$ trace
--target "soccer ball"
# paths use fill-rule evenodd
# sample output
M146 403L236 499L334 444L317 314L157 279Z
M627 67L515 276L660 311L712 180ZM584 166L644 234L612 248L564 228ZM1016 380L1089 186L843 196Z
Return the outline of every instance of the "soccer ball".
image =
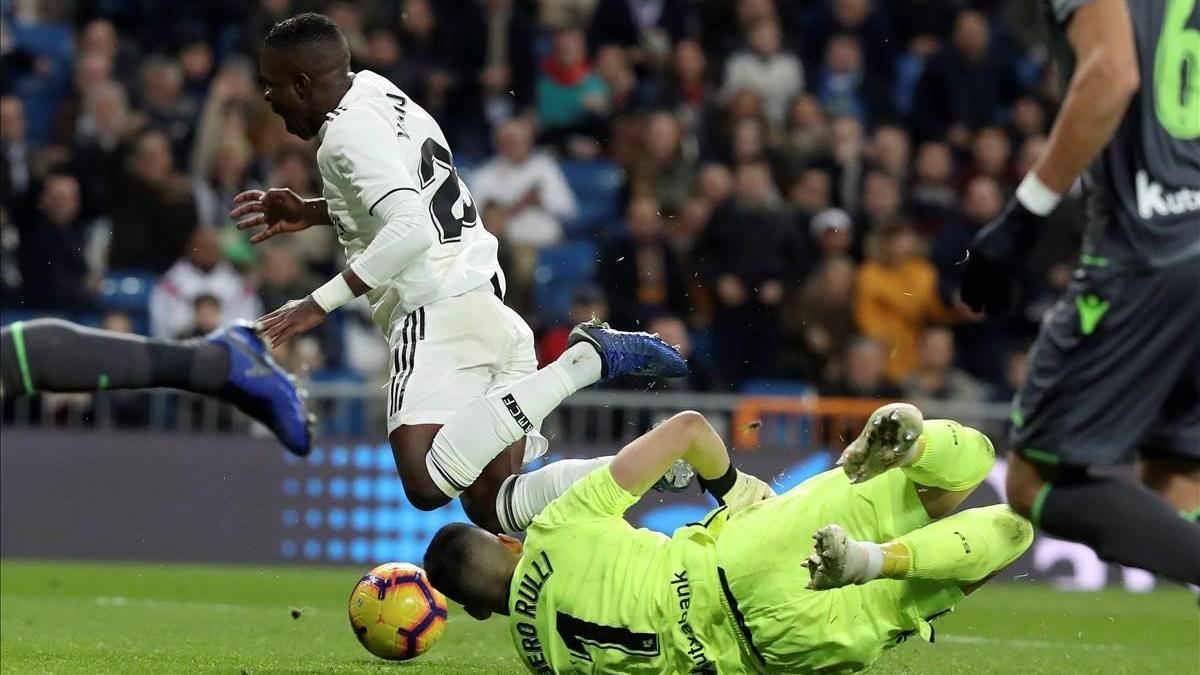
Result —
M431 586L424 570L416 565L404 563L388 563L373 568L362 577L356 585L349 600L349 618L351 626L360 643L375 656L390 660L405 660L414 658L427 651L441 636L447 622L447 607L445 597Z

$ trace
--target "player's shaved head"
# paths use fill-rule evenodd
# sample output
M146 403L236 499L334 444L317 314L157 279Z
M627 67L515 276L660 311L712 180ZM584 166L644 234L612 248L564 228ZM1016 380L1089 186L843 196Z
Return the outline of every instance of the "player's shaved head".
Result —
M439 530L431 541L424 558L424 566L431 583L447 597L461 604L474 617L484 619L492 612L508 614L508 593L514 571L521 554L520 541L505 535L494 535L478 527L464 523L452 523Z
M316 134L324 120L325 115L334 109L351 85L349 46L337 25L326 16L310 12L284 19L273 26L266 37L260 59L260 76L265 87L264 96L274 111L284 119L288 131L302 138L310 138Z
M288 52L297 69L313 74L335 69L349 70L350 54L348 45L338 26L326 15L308 12L279 21L269 31L265 39L265 48Z

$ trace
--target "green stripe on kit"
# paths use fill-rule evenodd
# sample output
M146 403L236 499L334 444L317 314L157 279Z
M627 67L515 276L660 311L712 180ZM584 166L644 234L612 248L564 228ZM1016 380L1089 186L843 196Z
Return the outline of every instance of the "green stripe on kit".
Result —
M1027 448L1022 450L1021 449L1021 454L1030 459L1039 462L1047 464L1057 464L1060 462L1060 458L1053 454L1045 451Z
M34 392L31 375L28 364L24 339L23 334L24 323L19 321L12 324L11 328L24 390L26 395L32 395Z
M1045 501L1052 486L1051 484L1047 483L1039 490L1031 507L1030 516L1030 520L1036 527L1040 528L1041 517Z
M1018 428L1023 427L1025 423L1025 419L1023 415L1020 410L1014 407L1011 413L1011 421L1014 427Z
M110 380L107 374L100 374L98 378L97 386L99 391L103 391L107 389L109 385Z
M1179 515L1186 520L1194 522L1200 521L1200 508L1198 508L1188 511L1179 511Z

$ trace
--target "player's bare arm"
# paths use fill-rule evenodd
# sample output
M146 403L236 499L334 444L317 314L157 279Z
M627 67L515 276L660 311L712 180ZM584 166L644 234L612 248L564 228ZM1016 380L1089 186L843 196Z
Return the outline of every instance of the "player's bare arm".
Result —
M694 468L703 485L717 500L733 509L738 509L774 495L770 487L760 480L733 467L725 444L702 414L692 411L685 411L676 415L623 448L613 460L610 469L617 484L633 495L642 495L660 479L676 461L682 459Z
M258 244L280 234L302 231L312 226L332 224L324 198L305 199L289 188L273 188L268 190L251 190L240 193L234 199L235 207L230 212L230 217L236 221L238 229L245 230L265 225L267 227L253 234L249 241ZM285 342L294 335L312 329L322 322L328 313L312 295L291 301L259 319L265 336L274 347ZM366 292L370 288L348 268L340 275L351 293L350 299Z
M1045 152L1022 182L1005 210L978 233L970 248L963 273L962 298L973 310L996 314L1011 306L1015 280L1045 218L1054 210L1063 195L1111 139L1140 83L1132 25L1125 0L1098 0L1075 10L1066 31L1078 63L1060 112L1051 131Z
M1077 66L1060 112L1052 128L1045 151L1031 171L1044 186L1058 195L1067 191L1087 166L1091 164L1111 139L1130 101L1137 92L1140 82L1134 37L1127 6L1123 0L1100 0L1076 10L1068 26L1067 35L1077 61Z
M266 225L266 228L253 234L249 240L253 243L260 243L278 234L301 231L313 226L331 224L326 201L322 198L305 199L289 188L274 188L267 190L249 190L236 195L233 201L236 206L228 214L236 223L239 230L245 230Z
M328 314L319 296L323 289L319 289L305 298L289 301L278 309L260 318L259 323L265 336L274 347L284 343L294 335L308 331L320 324ZM344 286L344 291L340 293L350 300L367 292L371 288L349 267L331 281L333 289L338 290Z
M1139 86L1138 61L1127 5L1121 0L1101 0L1077 9L1067 28L1067 36L1078 63L1060 113L1051 130L1045 152L1033 166L1032 173L1057 196L1066 192L1109 142Z

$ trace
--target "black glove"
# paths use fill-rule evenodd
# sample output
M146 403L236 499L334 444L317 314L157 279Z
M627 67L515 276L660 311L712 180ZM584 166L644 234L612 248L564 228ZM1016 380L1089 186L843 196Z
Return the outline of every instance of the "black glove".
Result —
M963 271L960 291L963 301L973 310L995 315L1007 310L1012 305L1012 297L1028 252L1035 242L1045 217L1034 214L1014 197L999 215L978 232L969 247Z

